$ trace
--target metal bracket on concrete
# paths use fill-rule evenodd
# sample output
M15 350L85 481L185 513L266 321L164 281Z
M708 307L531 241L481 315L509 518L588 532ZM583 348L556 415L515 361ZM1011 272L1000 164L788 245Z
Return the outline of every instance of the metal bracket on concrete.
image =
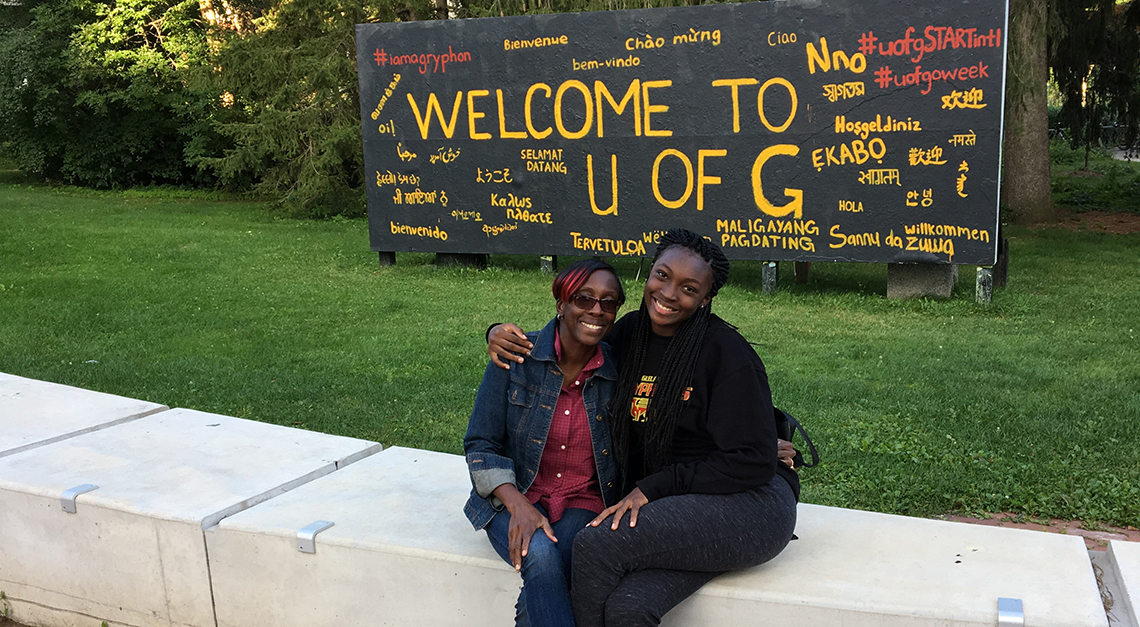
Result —
M1025 623L1024 621L1023 604L1021 599L1007 598L998 598L998 627L1024 627Z
M319 520L299 530L297 534L298 550L305 553L316 553L315 542L315 536L319 533L333 526L334 522Z
M98 486L93 484L84 484L64 491L61 496L61 505L64 512L71 513L76 513L76 498L80 495L98 489Z

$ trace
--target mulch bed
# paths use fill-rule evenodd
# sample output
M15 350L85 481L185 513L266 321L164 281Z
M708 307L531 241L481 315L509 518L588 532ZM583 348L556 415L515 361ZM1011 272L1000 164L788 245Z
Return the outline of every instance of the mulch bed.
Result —
M1037 224L1030 228L1040 228L1059 227L1078 232L1092 232L1116 234L1131 234L1140 233L1140 215L1124 212L1114 212L1094 211L1078 212L1058 207L1059 220L1055 222Z
M990 518L979 518L964 516L947 516L945 520L998 527L1013 528L1081 536L1088 550L1102 551L1107 549L1109 540L1140 542L1140 530L1135 527L1114 527L1102 525L1087 525L1092 528L1086 529L1082 521L1070 521L1057 519L1035 520L1007 512L993 513Z

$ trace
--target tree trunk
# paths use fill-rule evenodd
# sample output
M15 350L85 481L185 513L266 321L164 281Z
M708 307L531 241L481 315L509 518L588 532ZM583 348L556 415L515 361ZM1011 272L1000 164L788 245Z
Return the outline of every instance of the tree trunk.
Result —
M1048 68L1047 59L1047 0L1010 0L1010 13L1002 195L1013 223L1024 224L1052 221L1057 217L1051 195L1049 153L1047 95Z

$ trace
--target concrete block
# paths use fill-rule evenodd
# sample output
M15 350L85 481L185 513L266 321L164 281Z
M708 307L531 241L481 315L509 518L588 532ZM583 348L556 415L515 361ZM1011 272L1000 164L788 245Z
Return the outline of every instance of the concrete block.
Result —
M1107 551L1089 550L1089 556L1097 579L1098 585L1108 618L1110 627L1140 627L1131 619L1128 600L1118 579L1117 569L1110 558Z
M219 627L244 627L261 624L304 627L365 625L478 627L510 624L520 579L492 550L483 533L473 532L460 511L470 489L463 457L394 447L381 454L229 518L206 533ZM1107 622L1083 543L1080 538L887 515L801 504L796 540L772 563L716 579L665 617L664 626L709 627L724 625L967 626L996 626L998 596L1023 599L1027 625L1034 627L1106 626ZM315 555L297 549L296 531L320 519L336 524L317 536Z
M1107 554L1114 570L1121 593L1121 598L1114 599L1114 613L1118 613L1130 619L1133 625L1140 625L1140 543L1114 540L1109 543Z
M184 409L175 409L0 458L0 588L8 594L15 620L33 625L88 626L104 621L114 625L214 627L215 621L203 529L231 515L379 451L379 444ZM60 499L63 492L86 483L99 487L76 498L76 513L65 513Z
M139 418L169 409L163 405L52 383L0 373L0 449L0 458L26 450Z
M797 537L776 559L759 567L719 577L668 615L667 625L778 625L783 624L840 625L845 627L996 626L998 597L1022 599L1027 627L1108 626L1107 620L1083 540L1077 537L898 516L804 504L798 508Z
M557 255L544 255L539 257L540 261L540 268L543 273L553 274L558 272L558 259Z
M897 263L899 264L888 264L887 299L900 299L926 297L947 298L951 296L958 274L958 266L949 264Z
M992 301L993 290L994 286L993 272L992 268L978 267L976 271L976 286L975 295L977 303L983 305L990 305Z
M471 488L462 456L395 447L227 519L206 532L219 627L262 625L309 627L391 626L395 627L509 625L513 619L513 607L521 582L520 577L493 551L483 532L474 531L461 511ZM336 524L317 535L314 555L298 551L297 531L320 519Z
M762 262L761 271L761 275L762 293L767 294L772 294L776 291L778 282L778 266L777 262L769 261L767 262Z

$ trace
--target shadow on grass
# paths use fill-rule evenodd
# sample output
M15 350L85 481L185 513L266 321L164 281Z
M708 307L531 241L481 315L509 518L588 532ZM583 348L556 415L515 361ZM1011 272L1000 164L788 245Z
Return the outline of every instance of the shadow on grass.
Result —
M21 171L7 166L7 164L0 163L0 185L26 185L34 182L33 178L27 175Z
M12 160L0 157L0 186L34 186L63 195L97 198L125 198L149 200L176 200L256 203L258 199L249 195L221 190L167 185L154 185L138 186L127 189L100 189L71 185L30 175L20 170Z

